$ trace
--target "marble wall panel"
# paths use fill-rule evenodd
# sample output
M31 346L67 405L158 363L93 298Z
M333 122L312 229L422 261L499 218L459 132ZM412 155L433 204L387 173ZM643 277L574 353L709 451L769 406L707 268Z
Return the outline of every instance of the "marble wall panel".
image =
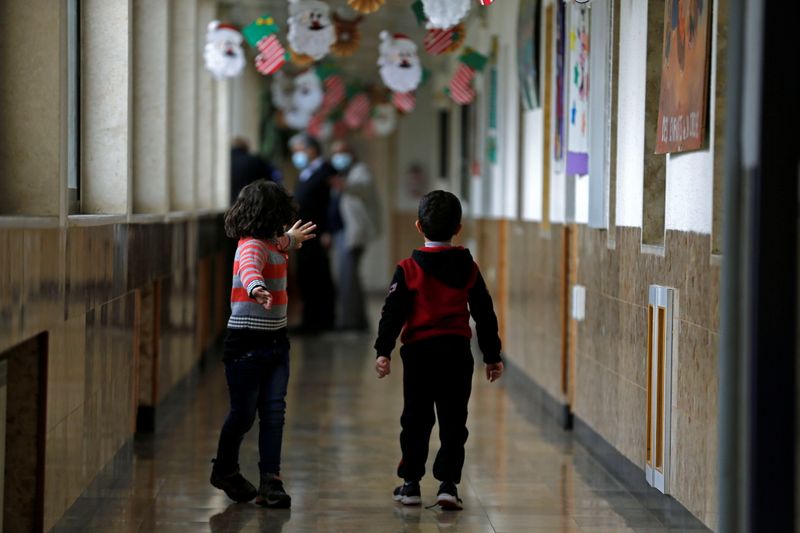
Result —
M49 529L133 435L136 409L134 335L136 289L157 279L172 281L169 299L174 302L167 331L177 342L161 347L169 365L169 378L160 384L159 397L163 397L195 364L202 349L194 344L197 313L209 313L204 322L214 327L206 342L224 327L221 310L229 275L227 269L213 268L214 294L221 294L208 309L196 309L198 259L210 256L217 262L226 243L221 238L221 217L214 216L144 224L115 224L50 228L0 228L0 351L6 351L40 331L48 333L45 481L45 530Z
M712 263L710 236L667 230L663 250L642 251L640 228L616 228L614 245L609 249L607 232L579 226L577 230L578 282L586 287L586 319L577 324L574 412L634 463L643 465L645 448L647 295L650 284L670 285L679 291L675 328L677 341L673 374L673 463L672 494L709 526L716 524L715 508L717 352L719 321L719 267ZM554 224L548 232L536 223L513 223L524 227L524 238L511 232L511 247L526 246L526 252L509 249L509 327L522 329L522 333L509 332L508 356L555 398L561 398L560 286L561 282L562 227Z

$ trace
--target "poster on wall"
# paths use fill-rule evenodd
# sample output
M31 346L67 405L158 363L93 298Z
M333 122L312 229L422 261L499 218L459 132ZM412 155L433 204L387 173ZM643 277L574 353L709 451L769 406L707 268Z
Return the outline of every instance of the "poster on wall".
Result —
M557 162L561 162L564 157L565 123L564 119L565 115L564 94L565 68L565 6L564 2L558 1L557 6L555 37L556 42L555 51L555 117L554 148L553 159Z
M656 149L657 154L695 150L703 146L705 138L710 51L709 40L709 0L667 0L665 4L665 15L661 81Z
M521 0L517 36L517 50L519 83L523 108L528 111L540 107L539 84L539 70L540 16L540 0Z
M567 119L568 125L567 140L568 146L566 174L571 175L588 175L588 146L589 142L588 119L589 79L589 9L581 6L571 5L568 42L569 52L569 68L567 72L568 102Z

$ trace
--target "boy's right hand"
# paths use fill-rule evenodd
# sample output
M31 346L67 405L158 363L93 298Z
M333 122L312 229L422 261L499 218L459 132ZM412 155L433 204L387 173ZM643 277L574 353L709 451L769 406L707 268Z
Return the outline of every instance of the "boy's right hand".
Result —
M252 290L252 298L263 307L267 310L270 310L272 306L272 295L264 288L259 286Z
M379 356L376 360L376 364L375 368L379 379L383 378L391 373L391 360L387 357L383 356Z

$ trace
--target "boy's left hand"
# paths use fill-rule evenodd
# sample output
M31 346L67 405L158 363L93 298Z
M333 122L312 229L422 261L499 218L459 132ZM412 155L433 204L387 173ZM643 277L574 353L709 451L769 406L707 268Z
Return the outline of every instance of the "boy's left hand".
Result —
M502 376L504 369L504 365L501 361L500 363L487 364L485 368L487 381L494 382Z
M383 378L391 373L391 360L387 357L381 356L376 359L376 366L375 366L379 379Z
M296 248L298 249L302 247L303 242L315 238L316 236L313 232L317 226L312 222L308 222L304 224L299 219L286 233L294 239Z

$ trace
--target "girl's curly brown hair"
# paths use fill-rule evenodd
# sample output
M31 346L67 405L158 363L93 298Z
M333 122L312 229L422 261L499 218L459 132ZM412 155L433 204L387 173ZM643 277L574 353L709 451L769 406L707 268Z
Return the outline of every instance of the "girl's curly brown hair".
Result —
M282 235L287 225L291 224L296 220L298 211L292 196L281 186L273 182L261 179L244 187L230 209L226 212L224 222L225 232L228 237L237 239L247 237L262 239L270 239Z

